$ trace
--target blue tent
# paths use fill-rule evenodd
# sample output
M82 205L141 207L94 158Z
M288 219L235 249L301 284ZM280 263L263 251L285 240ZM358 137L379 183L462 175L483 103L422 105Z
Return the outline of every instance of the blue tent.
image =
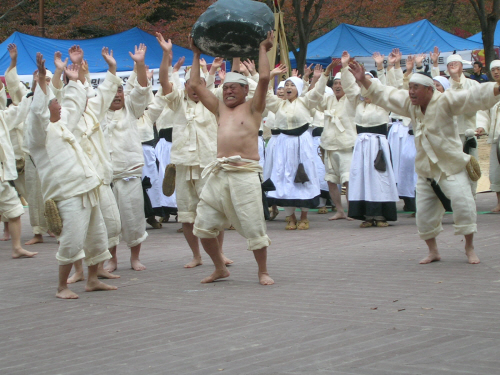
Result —
M482 38L482 32L480 32L468 38L467 39L467 40L480 43L482 44L483 43ZM497 26L495 30L494 39L494 45L496 46L500 46L500 30L497 22Z
M371 56L375 51L387 55L395 48L399 48L403 55L429 52L437 45L442 52L462 51L466 50L483 49L482 43L467 40L453 35L437 27L425 19L420 21L401 26L384 28L371 28L342 24L321 37L308 44L306 62L317 64L328 65L333 57L339 58L343 51L348 51L352 57L358 57ZM290 53L291 66L295 68L295 57Z
M60 40L37 37L15 32L0 45L0 75L4 74L10 64L10 58L7 48L8 44L15 43L18 49L18 60L17 67L19 75L31 75L36 69L36 52L41 52L44 56L47 68L54 71L55 67L53 61L54 52L61 51L64 60L68 55L68 49L73 45L77 44L84 50L85 58L89 65L89 71L92 73L107 72L107 65L101 55L101 49L105 46L113 50L114 56L117 62L117 71L133 71L133 62L128 52L134 52L134 46L143 43L147 45L146 63L151 68L159 68L163 52L155 37L137 28L133 28L127 31L106 37L84 40ZM174 63L181 56L186 56L186 64L191 65L193 54L191 50L174 45L173 47ZM210 56L202 55L209 64L213 60Z

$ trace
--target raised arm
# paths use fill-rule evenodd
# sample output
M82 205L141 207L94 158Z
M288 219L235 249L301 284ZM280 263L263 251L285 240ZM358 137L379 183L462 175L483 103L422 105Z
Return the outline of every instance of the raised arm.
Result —
M195 45L193 40L191 36L189 36L188 39L190 47L193 52L193 61L190 78L188 83L203 104L206 108L217 116L218 116L219 100L209 89L201 83L200 70L200 61L201 51Z
M162 61L160 65L159 76L160 84L162 88L163 95L166 95L172 92L172 84L169 80L168 73L169 68L171 65L171 57L172 45L171 40L165 41L165 40L161 33L156 32L156 38L161 47L163 51Z
M16 68L17 64L18 53L16 44L12 43L7 46L7 47L11 60L9 67L7 70L7 72L11 71L12 69Z
M54 53L54 64L56 68L51 81L54 88L59 90L63 88L63 83L61 79L61 77L68 62L68 58L66 58L63 62L62 59L62 54L59 50Z
M147 48L145 44L141 43L139 46L135 46L134 53L128 52L133 61L135 62L137 71L137 81L141 87L147 87L148 85L147 70L146 72L145 57Z
M259 81L252 101L251 110L262 114L266 106L266 96L270 79L270 66L269 61L267 56L267 52L273 47L274 34L271 30L267 35L266 39L260 43L259 50Z

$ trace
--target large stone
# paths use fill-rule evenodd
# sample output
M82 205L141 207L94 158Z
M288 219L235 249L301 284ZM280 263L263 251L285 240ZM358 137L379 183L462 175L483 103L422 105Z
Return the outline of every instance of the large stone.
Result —
M259 45L267 36L267 32L274 29L274 14L266 4L250 0L218 0L207 9L199 18L193 26L192 34L195 45L205 54L221 57L228 59L235 57L248 58L254 58L258 56Z

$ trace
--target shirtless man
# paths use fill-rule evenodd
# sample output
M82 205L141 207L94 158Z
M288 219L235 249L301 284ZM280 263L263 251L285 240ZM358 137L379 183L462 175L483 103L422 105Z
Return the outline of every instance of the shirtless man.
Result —
M261 285L270 285L275 283L267 271L267 248L271 242L267 235L262 205L257 203L261 198L261 182L258 174L263 172L259 163L258 144L258 133L265 105L266 94L270 78L270 65L266 54L273 46L273 33L269 32L266 39L259 45L259 82L253 98L247 101L248 83L245 77L237 73L227 73L223 87L223 100L221 101L201 83L199 61L201 52L189 37L189 42L194 54L193 63L189 84L204 105L216 116L218 124L217 145L217 160L208 165L203 172L208 178L201 195L197 210L193 233L200 238L204 248L214 262L215 270L211 275L203 279L201 283L209 283L222 278L226 278L230 275L220 251L217 236L230 222L239 233L247 239L248 249L253 252L258 265L258 277Z

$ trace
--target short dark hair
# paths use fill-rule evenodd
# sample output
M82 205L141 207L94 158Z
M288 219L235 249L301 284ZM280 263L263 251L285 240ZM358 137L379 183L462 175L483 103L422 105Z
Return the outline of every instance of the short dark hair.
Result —
M477 65L481 68L483 67L483 66L482 62L478 61L474 61L474 63L472 64Z

